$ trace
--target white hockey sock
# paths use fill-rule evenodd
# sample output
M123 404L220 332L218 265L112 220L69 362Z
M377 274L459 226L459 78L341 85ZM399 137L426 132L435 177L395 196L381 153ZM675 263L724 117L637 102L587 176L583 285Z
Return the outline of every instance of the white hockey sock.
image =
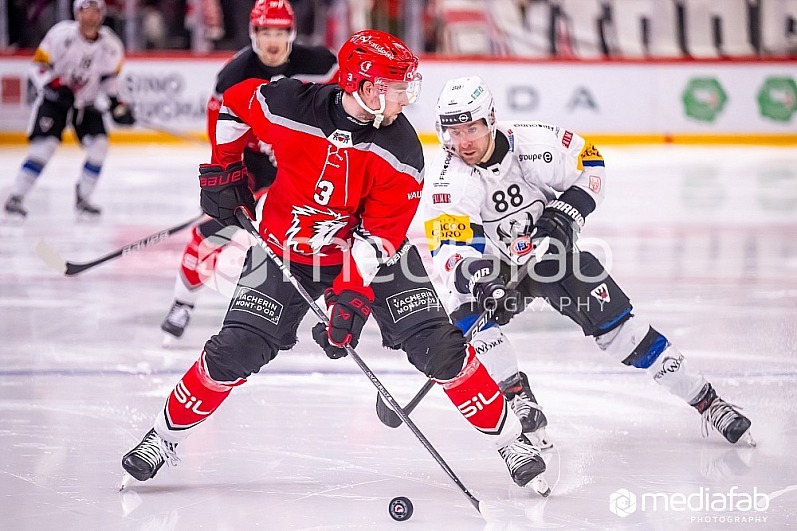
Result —
M107 136L101 135L91 135L83 138L83 145L87 154L80 177L78 181L78 193L82 199L88 199L95 189L108 149L108 141Z
M496 382L500 383L516 376L518 372L517 357L515 351L507 338L497 325L480 331L475 334L471 343L474 348L479 359Z
M180 271L175 279L174 292L174 300L191 305L195 305L201 290L205 287L203 283L193 288L190 288L187 282L184 278L182 271Z
M676 347L670 344L659 356L656 360L646 371L654 380L654 381L690 404L696 399L703 388L709 382L697 371L692 370L685 357Z
M595 338L597 345L612 357L628 365L642 368L659 384L675 395L690 403L696 398L707 382L703 376L690 368L683 354L663 336L650 327L647 322L633 316L619 327L606 334ZM637 348L647 340L649 332L656 334L656 347L664 346L660 352L638 352ZM629 363L629 357L638 357L640 363Z
M33 186L46 165L52 157L59 143L58 139L54 137L45 137L41 138L36 138L31 141L27 157L17 175L10 194L16 196L25 197Z

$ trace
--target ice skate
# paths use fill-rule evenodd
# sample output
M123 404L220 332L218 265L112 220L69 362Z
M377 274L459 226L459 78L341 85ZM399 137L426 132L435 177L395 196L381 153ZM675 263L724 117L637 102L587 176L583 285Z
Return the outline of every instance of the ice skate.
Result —
M76 184L75 191L75 211L78 221L94 221L98 219L101 214L101 209L95 205L91 204L88 199L81 196L79 190L79 188Z
M163 345L168 346L183 335L184 331L188 324L194 306L190 304L180 302L175 300L166 317L161 324L161 328L165 333Z
M702 416L702 433L704 437L708 437L709 427L714 427L730 444L735 444L741 439L750 446L756 447L756 443L750 432L751 421L735 408L739 407L725 401L717 395L711 384L707 384L702 391L698 400L692 404Z
M520 420L523 432L534 445L544 449L551 448L553 445L546 433L547 418L538 403L530 388L527 376L524 372L519 372L517 377L500 383L499 385L513 410Z
M5 217L9 222L16 223L20 223L26 219L27 211L22 204L22 196L10 195L4 206L4 211Z
M531 443L525 435L521 434L517 439L508 445L498 450L504 460L511 475L516 484L522 487L529 486L546 498L550 493L550 489L543 475L547 467L538 448Z
M165 462L169 466L175 466L180 461L176 454L176 444L164 440L156 433L154 429L150 429L141 442L122 457L122 466L127 473L138 481L145 481L153 478ZM123 479L122 490L127 486Z

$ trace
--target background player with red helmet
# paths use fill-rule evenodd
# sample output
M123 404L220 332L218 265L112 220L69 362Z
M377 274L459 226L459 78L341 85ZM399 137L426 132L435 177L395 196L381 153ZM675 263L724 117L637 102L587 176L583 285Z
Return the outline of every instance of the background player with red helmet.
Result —
M467 420L493 442L517 485L539 485L546 466L538 451L521 432L520 422L460 331L450 321L429 280L418 251L405 237L419 203L424 171L423 152L415 130L401 111L417 97L420 86L416 57L399 39L380 31L368 30L354 34L339 50L339 85L304 84L291 78L269 83L247 80L225 91L216 131L212 163L200 166L201 203L205 212L226 225L236 224L236 208L255 209L241 156L250 132L271 145L279 163L276 177L264 202L260 235L314 299L323 295L330 313L329 327L319 323L312 334L330 358L343 357L346 345L356 346L361 332L371 313L379 325L384 345L405 351L409 361L420 371L436 381ZM232 389L297 342L297 329L309 306L259 246L251 248L220 332L209 339L201 355L176 386L144 439L122 458L123 469L140 481L151 479L163 465L176 459L176 447L227 398Z
M296 35L294 12L288 0L258 0L250 13L249 33L252 45L240 50L219 72L214 90L207 107L207 129L211 144L215 147L215 132L222 95L225 90L246 79L255 79L271 81L285 77L295 78L305 82L333 82L337 73L336 57L327 49L320 46L306 46L294 43ZM219 252L228 244L234 231L225 229L217 220L209 220L198 224L193 228L190 240L184 251L174 288L173 303L161 326L167 344L183 335L204 282L214 273ZM256 198L264 194L276 175L275 160L270 146L258 140L250 133L243 154L251 188Z

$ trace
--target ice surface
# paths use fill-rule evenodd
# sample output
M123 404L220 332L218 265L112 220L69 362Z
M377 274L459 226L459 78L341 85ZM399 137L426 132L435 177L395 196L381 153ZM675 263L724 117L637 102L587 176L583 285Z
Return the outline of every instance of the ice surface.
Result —
M120 457L144 435L171 388L223 321L226 296L209 290L201 297L190 327L175 349L162 350L159 323L170 307L173 282L188 232L69 279L49 269L33 251L40 237L71 261L88 261L149 234L191 218L197 210L196 168L209 150L190 147L112 147L95 199L105 209L101 222L89 226L73 221L73 187L83 156L76 148L64 147L57 154L28 198L29 220L21 227L0 225L0 516L2 529L528 529L781 529L797 522L797 353L797 153L794 149L653 147L604 149L609 179L607 200L589 220L580 243L610 261L613 274L635 303L636 312L673 340L726 399L743 407L753 422L758 448L730 446L715 433L702 439L698 414L640 373L610 360L567 319L538 305L506 328L550 421L548 431L556 446L545 452L552 494L547 500L513 485L497 452L456 413L440 391L435 389L411 416L467 487L490 507L493 521L486 523L406 428L390 429L380 424L374 412L375 389L350 359L328 360L309 338L310 318L301 325L300 343L250 379L179 450L181 464L119 493ZM424 383L402 354L381 348L377 328L369 323L358 351L402 404ZM770 495L767 509L725 511L696 506L700 498L730 493ZM26 150L3 148L0 157L7 173L0 185L3 200ZM238 274L242 252L234 249L225 253L218 285L227 290ZM416 510L409 522L393 522L387 504L395 496L409 496ZM637 495L636 510L622 517L609 511L611 496L624 508L621 488ZM663 492L674 505L652 509L651 495Z

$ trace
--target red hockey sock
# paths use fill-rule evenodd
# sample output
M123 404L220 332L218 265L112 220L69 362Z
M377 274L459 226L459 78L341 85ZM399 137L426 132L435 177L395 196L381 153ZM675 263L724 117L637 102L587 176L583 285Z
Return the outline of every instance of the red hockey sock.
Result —
M183 431L195 426L204 420L219 407L231 392L232 388L245 382L245 378L231 383L217 382L209 376L205 362L204 351L199 359L195 362L178 383L168 398L164 412L167 429L171 432Z
M199 287L212 275L215 270L218 256L224 245L217 245L211 244L209 239L205 239L199 231L197 225L192 228L192 237L185 249L183 255L181 262L181 274L188 288L193 290Z
M475 351L472 346L467 345L467 363L457 376L450 380L441 383L445 393L469 422L480 431L493 435L501 433L506 422L508 414L507 405L503 395L496 383L475 355Z

